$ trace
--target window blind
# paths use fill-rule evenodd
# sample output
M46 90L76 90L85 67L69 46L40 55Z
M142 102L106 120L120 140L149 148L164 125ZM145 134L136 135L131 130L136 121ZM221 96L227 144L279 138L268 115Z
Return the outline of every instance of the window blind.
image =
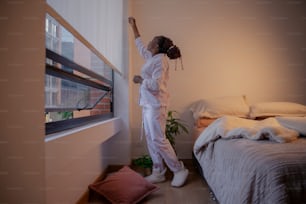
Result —
M97 50L112 64L114 70L122 74L122 68L123 28L123 0L47 0L48 5L54 9L59 14L73 27Z

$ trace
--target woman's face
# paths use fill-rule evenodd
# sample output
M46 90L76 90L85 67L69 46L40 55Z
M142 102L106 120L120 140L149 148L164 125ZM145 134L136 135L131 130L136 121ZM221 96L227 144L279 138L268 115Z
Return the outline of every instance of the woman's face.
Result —
M155 37L151 40L153 41L150 41L147 47L147 48L153 55L158 53L159 49L158 43L158 39L159 38Z

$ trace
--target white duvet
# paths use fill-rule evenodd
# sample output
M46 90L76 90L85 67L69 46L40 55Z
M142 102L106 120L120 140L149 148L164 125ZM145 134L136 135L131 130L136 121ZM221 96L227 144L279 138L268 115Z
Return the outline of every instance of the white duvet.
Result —
M220 138L226 139L241 138L245 138L253 140L259 140L266 139L277 142L282 143L290 142L296 140L299 135L299 131L295 130L292 124L296 124L290 120L290 122L292 129L287 128L285 124L289 124L286 121L278 118L269 118L259 121L247 119L240 118L232 116L225 116L216 120L205 129L200 135L196 141L194 145L194 153L197 154L201 150L205 149L209 142L216 140ZM305 116L301 124L299 124L299 127L305 127L306 121Z

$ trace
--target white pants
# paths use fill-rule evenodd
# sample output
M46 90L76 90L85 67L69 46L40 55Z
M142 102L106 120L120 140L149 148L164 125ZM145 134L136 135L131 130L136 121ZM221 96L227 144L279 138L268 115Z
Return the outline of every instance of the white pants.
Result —
M143 120L145 133L149 152L153 162L153 168L157 168L161 170L165 169L164 161L172 172L177 172L181 170L182 166L178 159L174 150L165 135L165 131L167 115L167 107L143 107Z

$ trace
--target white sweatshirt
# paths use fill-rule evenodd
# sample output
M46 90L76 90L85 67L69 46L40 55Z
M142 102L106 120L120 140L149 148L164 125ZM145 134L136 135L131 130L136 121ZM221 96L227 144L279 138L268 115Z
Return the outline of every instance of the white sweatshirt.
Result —
M144 80L140 86L140 99L139 104L142 106L149 106L153 107L168 106L169 100L169 94L167 88L167 84L169 77L169 66L166 55L162 53L152 56L152 54L143 44L139 36L135 41L138 50L140 54L145 60L145 62L141 70L141 76Z

